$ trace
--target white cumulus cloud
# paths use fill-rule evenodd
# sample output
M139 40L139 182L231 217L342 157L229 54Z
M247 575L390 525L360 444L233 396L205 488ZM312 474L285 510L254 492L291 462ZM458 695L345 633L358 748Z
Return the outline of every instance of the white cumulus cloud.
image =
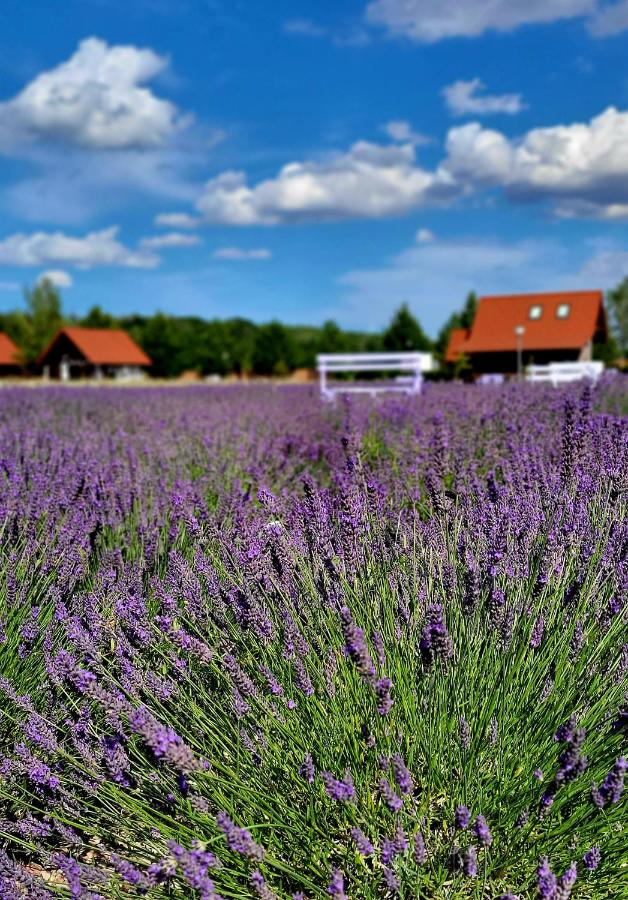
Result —
M446 172L428 172L417 165L415 149L411 143L389 146L360 141L353 144L347 152L336 154L320 161L293 162L283 166L276 177L250 187L243 172L227 171L208 181L196 206L206 222L234 225L270 225L314 221L331 221L352 218L378 218L401 214L428 202L437 203L457 190Z
M59 231L53 232L16 233L0 241L0 265L30 266L53 265L68 265L86 269L98 266L113 266L133 268L153 268L159 264L159 257L152 252L144 249L134 250L128 248L117 239L118 227L113 227L89 233L82 237L71 236Z
M154 249L177 247L187 247L201 244L201 238L193 234L187 234L176 232L170 232L162 235L147 237L143 238L140 242L141 247L145 248Z
M392 140L399 143L410 143L416 146L431 143L432 139L425 135L414 130L408 121L404 120L394 120L384 124L383 129Z
M545 23L587 15L595 12L596 0L448 0L373 0L366 6L366 19L370 24L385 28L390 34L408 37L414 41L429 43L452 37L473 37L490 30L508 33L521 25Z
M610 107L588 122L533 129L518 139L510 139L498 131L486 129L476 122L450 130L447 140L447 158L443 164L454 179L465 181L468 187L487 185L501 186L516 200L551 199L560 203L563 214L572 206L575 212L585 204L610 218L614 209L617 218L628 202L628 113Z
M174 104L155 95L145 84L167 67L169 61L150 49L119 45L111 46L96 37L84 39L70 58L53 69L41 73L14 97L0 104L0 147L11 148L22 143L44 138L99 150L123 149L158 146L189 122L189 118L181 116Z
M588 24L589 29L592 34L597 37L604 37L613 36L628 30L628 0L621 0L619 2L601 7L591 19Z
M59 288L70 288L73 284L73 278L71 274L63 270L47 270L41 273L37 280L38 284L40 284L45 281L49 281L55 286Z
M202 220L197 216L193 216L184 212L176 212L172 213L164 213L158 214L155 218L155 224L159 226L177 228L187 228L191 229L199 226Z
M215 250L212 258L224 260L239 261L262 260L269 260L272 256L271 251L265 248L244 249L236 247L223 247Z
M445 87L442 92L448 109L455 116L501 114L516 114L526 108L520 93L509 93L494 95L484 93L485 85L479 77L469 80L459 80Z

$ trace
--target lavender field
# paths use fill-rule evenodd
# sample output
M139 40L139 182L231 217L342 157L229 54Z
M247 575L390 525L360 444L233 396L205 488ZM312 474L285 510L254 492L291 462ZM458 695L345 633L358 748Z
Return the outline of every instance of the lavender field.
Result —
M2 900L63 898L333 898L503 898L628 898L628 791L624 791L628 724L628 387L620 375L590 387L428 385L422 397L322 404L310 387L4 389L0 393L0 892Z

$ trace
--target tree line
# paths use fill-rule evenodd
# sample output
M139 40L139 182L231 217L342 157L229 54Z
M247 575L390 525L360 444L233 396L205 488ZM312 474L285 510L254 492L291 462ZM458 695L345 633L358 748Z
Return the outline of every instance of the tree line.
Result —
M0 315L0 330L8 334L20 349L25 368L32 368L41 353L63 324L97 328L123 328L153 360L151 374L160 377L176 377L187 371L218 375L251 373L261 375L282 375L299 368L314 368L317 353L325 352L432 351L448 374L462 374L465 362L463 358L454 367L444 364L444 356L452 328L471 328L478 301L474 292L469 293L461 309L453 313L441 328L435 340L430 339L406 304L399 307L386 328L378 333L344 330L331 320L318 327L286 325L278 321L260 324L239 317L209 320L193 316L174 316L158 312L149 316L135 314L117 317L94 305L84 317L70 316L64 313L59 289L47 279L24 291L24 308ZM609 343L595 348L595 355L607 362L628 357L628 277L606 297L612 333Z

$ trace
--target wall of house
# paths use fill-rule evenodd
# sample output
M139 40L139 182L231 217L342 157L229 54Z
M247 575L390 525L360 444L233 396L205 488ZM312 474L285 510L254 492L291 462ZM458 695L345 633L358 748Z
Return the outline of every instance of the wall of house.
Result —
M474 374L501 373L507 375L514 375L517 371L517 356L516 351L488 353L478 353L470 354L471 366ZM551 362L576 361L580 359L579 350L526 351L524 347L522 354L522 362L524 367L531 364L546 364Z

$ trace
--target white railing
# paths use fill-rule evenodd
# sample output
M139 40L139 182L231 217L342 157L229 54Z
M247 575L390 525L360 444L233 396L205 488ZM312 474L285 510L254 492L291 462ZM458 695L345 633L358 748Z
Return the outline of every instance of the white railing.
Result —
M419 352L384 352L353 354L344 353L332 354L321 354L317 356L317 369L319 373L321 397L333 400L338 393L367 393L373 395L383 391L394 391L409 394L420 393L423 379L422 373L433 369L433 358L431 353ZM347 381L330 384L327 377L337 373L368 372L401 372L410 374L398 376L393 382L366 384L357 384Z
M558 384L586 378L595 381L604 372L604 364L600 361L589 361L585 362L556 362L545 365L531 365L527 367L525 377L527 381L536 382L548 382L555 386Z

